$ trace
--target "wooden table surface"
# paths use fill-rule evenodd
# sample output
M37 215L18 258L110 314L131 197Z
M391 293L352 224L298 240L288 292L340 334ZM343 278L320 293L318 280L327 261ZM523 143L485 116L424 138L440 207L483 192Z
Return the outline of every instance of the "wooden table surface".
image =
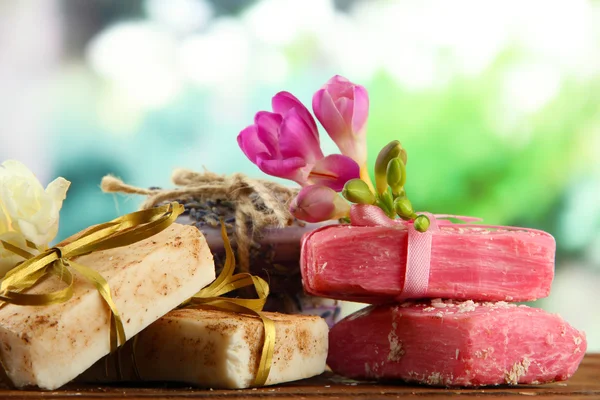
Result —
M179 386L150 385L139 386L125 385L99 386L69 385L62 389L54 391L20 390L0 390L0 399L31 399L35 398L50 399L115 399L120 398L145 400L152 399L225 399L229 400L244 399L266 399L270 400L289 399L308 399L312 400L349 398L370 400L407 398L430 399L441 399L451 396L461 396L471 398L494 398L511 399L533 397L537 399L587 399L600 398L600 354L588 354L584 359L578 371L570 381L537 386L510 386L470 390L434 388L421 386L382 384L352 381L329 373L314 378L288 384L256 389L236 390L205 390Z

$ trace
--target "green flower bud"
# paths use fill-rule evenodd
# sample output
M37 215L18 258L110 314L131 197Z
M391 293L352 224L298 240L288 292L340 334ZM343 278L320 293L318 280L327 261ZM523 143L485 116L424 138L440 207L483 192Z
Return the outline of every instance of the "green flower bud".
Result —
M404 188L402 188L398 191L399 192L394 194L394 199L400 197L406 197L406 193Z
M402 161L404 165L407 165L407 153L405 149L401 148L401 151L399 157Z
M414 212L412 205L410 201L407 197L399 197L394 200L394 209L399 216L405 219L409 219L413 216Z
M394 158L389 161L386 174L387 182L391 189L393 194L397 196L401 191L405 183L406 179L406 171L403 163L400 158Z
M414 227L417 231L422 232L426 232L430 226L430 222L429 218L425 215L420 215L415 219L414 223Z
M386 215L392 219L395 218L395 214L393 202L394 200L392 196L387 189L383 194L377 196L377 206L383 210L386 214Z
M387 189L387 181L386 177L387 169L389 163L391 159L395 158L401 155L403 149L399 141L395 140L384 147L382 149L379 153L376 160L375 165L375 179L377 191L379 194L383 194Z
M342 194L348 201L359 204L374 204L376 201L375 195L371 191L368 186L366 182L358 178L350 180L346 182L342 191Z

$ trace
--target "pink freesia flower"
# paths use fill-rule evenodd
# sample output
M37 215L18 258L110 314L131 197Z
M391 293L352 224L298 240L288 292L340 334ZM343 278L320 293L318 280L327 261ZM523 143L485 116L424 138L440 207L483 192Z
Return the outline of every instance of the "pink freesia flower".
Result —
M256 114L254 124L247 127L237 136L238 144L247 157L264 172L270 175L295 181L302 185L307 183L309 173L315 163L324 157L320 147L318 132L315 121L308 110L299 100L289 93L285 92L280 92L273 97L272 104L274 112L261 111Z
M321 150L318 131L316 123L309 111L298 99L288 92L280 92L273 97L272 102L273 112L262 111L257 113L253 124L244 129L238 136L238 144L247 157L263 171L269 175L292 180L303 186L315 183L327 186L335 190L340 191L347 180L358 177L359 168L355 161L348 157L340 155L332 155L324 158Z
M318 91L313 96L312 106L315 115L343 154L352 158L359 164L362 169L366 168L367 149L366 142L366 125L369 108L369 101L367 91L363 86L354 84L344 77L337 75L332 78Z
M328 220L337 219L348 216L350 211L350 204L347 202L332 189L321 185L311 185L303 188L293 200L290 206L290 211L292 215L301 220L308 222L319 222Z

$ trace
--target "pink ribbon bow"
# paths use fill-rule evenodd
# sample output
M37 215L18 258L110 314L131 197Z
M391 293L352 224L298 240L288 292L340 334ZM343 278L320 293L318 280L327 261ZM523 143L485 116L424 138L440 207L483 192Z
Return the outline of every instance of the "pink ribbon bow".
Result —
M391 219L378 207L371 205L352 205L350 213L351 224L355 226L377 226L400 227L408 230L407 262L406 266L404 284L401 295L397 299L419 298L424 297L427 293L431 260L431 249L433 233L439 230L439 226L454 224L446 218L458 219L464 222L482 221L480 218L443 214L419 213L428 217L430 221L430 228L425 232L420 232L415 229L413 223L399 219Z

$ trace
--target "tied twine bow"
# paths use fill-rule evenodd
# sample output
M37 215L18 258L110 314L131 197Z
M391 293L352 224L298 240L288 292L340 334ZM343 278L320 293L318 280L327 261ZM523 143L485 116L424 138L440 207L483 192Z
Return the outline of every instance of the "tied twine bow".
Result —
M480 218L442 214L419 213L426 215L430 221L430 228L425 232L420 232L415 229L413 223L400 219L391 219L378 207L370 205L356 204L351 207L350 216L352 225L359 226L378 226L397 227L408 230L407 261L405 272L404 286L398 300L425 297L427 293L431 260L431 250L433 234L438 231L440 226L454 224L447 218L452 218L467 222L481 221ZM496 226L477 225L477 227L483 227L500 228Z
M73 261L73 258L94 252L126 246L153 236L171 225L183 210L183 206L175 202L160 207L131 213L102 224L93 226L69 238L57 246L47 249L36 256L7 242L0 240L0 244L7 250L26 259L7 273L0 285L0 307L9 304L32 306L43 306L66 302L73 296L73 277L71 267L94 285L109 308L111 313L110 336L110 348L112 353L127 340L120 315L112 298L108 282L96 271L86 266ZM62 289L48 293L35 294L23 292L33 287L42 280L53 275L57 277L67 285Z
M250 250L255 234L267 227L276 227L281 228L292 224L293 218L289 211L289 204L298 191L268 180L254 179L240 173L224 176L207 171L200 173L182 169L175 169L172 175L172 182L181 187L174 189L144 189L125 184L120 180L112 176L106 176L102 179L101 188L104 192L145 195L149 197L140 207L144 209L151 208L165 201L184 200L196 199L201 201L214 200L225 200L233 202L235 206L235 227L234 236L237 247L238 260L242 271L248 272L250 264Z

